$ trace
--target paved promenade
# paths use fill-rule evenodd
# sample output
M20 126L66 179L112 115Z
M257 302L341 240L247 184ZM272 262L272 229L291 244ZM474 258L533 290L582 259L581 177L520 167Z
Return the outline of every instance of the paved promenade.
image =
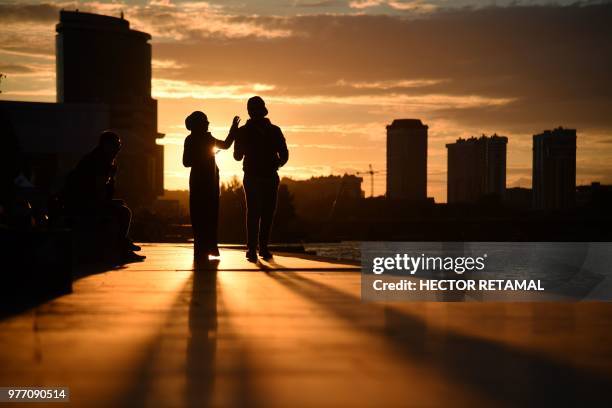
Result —
M360 274L355 266L278 255L272 263L249 264L241 251L224 250L219 264L193 265L190 246L171 244L145 245L146 262L85 276L75 281L73 293L0 321L0 386L70 386L72 406L127 407L205 407L311 407L543 406L556 402L566 406L612 406L612 303L483 304L469 303L419 303L369 304L360 302Z

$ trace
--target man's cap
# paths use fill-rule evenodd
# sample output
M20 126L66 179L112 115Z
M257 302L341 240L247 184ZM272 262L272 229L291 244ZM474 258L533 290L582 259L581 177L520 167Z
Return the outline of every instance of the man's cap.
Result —
M261 114L262 116L266 116L268 113L264 100L259 96L250 97L247 103L247 110L251 113L257 114Z

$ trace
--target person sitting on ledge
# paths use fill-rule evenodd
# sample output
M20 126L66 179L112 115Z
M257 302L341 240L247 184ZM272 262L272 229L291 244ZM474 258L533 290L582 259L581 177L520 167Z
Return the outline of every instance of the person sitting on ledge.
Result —
M84 156L68 176L66 186L63 192L63 198L66 209L69 215L88 217L95 216L110 216L118 222L122 242L120 243L122 260L126 262L145 260L145 256L139 255L134 252L142 249L130 240L129 235L132 213L123 200L113 198L117 167L116 158L121 148L121 139L116 133L109 131L104 131L100 136L98 145L91 152Z

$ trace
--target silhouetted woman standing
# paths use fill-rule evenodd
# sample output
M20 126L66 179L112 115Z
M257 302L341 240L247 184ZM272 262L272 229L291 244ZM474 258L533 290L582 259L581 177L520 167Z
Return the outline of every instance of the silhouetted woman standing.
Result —
M215 159L216 149L227 149L232 145L235 135L235 130L238 126L240 118L236 116L233 121L229 134L224 141L214 138L208 130L209 123L205 114L200 111L194 111L185 120L186 128L192 132L185 139L183 158L183 165L191 168L189 183L190 187L190 213L194 238L194 257L219 256L217 237L219 202L219 172Z

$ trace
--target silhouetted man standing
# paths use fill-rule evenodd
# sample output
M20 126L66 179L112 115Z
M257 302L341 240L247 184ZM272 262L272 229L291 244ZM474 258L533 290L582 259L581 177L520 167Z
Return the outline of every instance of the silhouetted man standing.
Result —
M288 161L288 149L280 127L273 125L267 117L268 112L262 97L254 96L248 100L247 108L250 118L245 125L237 129L236 140L234 150L234 158L239 161L244 159L243 164L244 176L243 183L247 205L247 259L253 262L257 260L257 247L261 257L266 260L271 259L272 255L268 248L269 237L275 211L279 181L277 170Z

